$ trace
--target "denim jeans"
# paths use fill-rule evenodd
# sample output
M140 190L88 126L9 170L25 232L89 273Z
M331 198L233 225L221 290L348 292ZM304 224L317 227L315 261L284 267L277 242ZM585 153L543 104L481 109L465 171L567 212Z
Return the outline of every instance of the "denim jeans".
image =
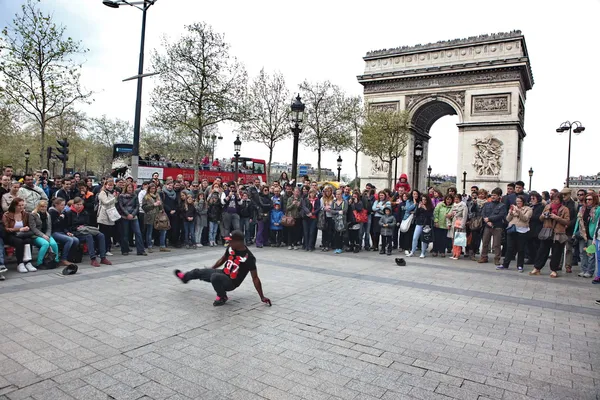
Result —
M195 243L197 244L201 244L202 242L202 234L204 230L205 227L201 226L200 219L200 217L196 217L195 222Z
M0 235L0 266L4 266L5 265L4 256L5 251L4 250L4 242L2 237Z
M79 246L79 239L74 236L69 236L62 232L55 232L51 235L57 243L63 245L63 250L60 259L63 260L67 260L72 246Z
M153 233L154 229L152 224L146 224L146 239L148 246L150 250L153 246ZM159 231L160 243L160 247L165 249L166 245L166 236L167 232L166 230L163 230Z
M252 236L250 230L250 219L246 217L241 217L240 220L240 228L244 234L246 244L249 244Z
M579 242L579 247L580 261L581 271L584 273L589 273L594 275L595 271L595 254L588 254L586 251L586 247L592 245L592 240L588 240L580 239Z
M134 233L135 239L135 244L138 255L144 253L144 243L138 221L137 219L130 220L126 219L122 219L120 224L121 232L121 253L130 253L129 242L129 234L130 230Z
M303 218L303 223L304 245L303 248L305 249L314 250L316 241L317 231L317 218Z
M212 242L216 242L216 238L217 232L219 226L219 222L215 222L211 221L209 223L209 242L214 243Z
M37 260L37 265L42 265L43 263L44 257L49 249L50 247L55 254L55 261L58 262L59 260L59 255L58 246L55 240L51 236L48 241L41 237L37 237L34 241L35 246L39 247L39 250Z
M106 257L106 247L105 236L100 232L95 236L88 234L79 236L78 239L86 243L88 248L88 252L90 259L94 259L99 255L101 259Z
M413 254L416 253L418 244L419 241L422 233L423 227L423 225L416 225L415 228L412 240L412 249L411 251ZM425 242L421 242L421 255L425 255L428 245L429 244Z
M184 232L185 244L188 245L194 245L196 244L195 237L195 221L190 221L186 220L183 222L184 228Z

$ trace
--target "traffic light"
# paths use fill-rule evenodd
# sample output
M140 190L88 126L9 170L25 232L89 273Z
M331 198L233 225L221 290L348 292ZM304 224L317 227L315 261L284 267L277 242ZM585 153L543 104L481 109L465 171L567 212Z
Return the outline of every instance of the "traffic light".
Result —
M60 146L56 148L59 153L55 156L65 164L68 161L69 145L67 138L62 140L57 140L58 145Z

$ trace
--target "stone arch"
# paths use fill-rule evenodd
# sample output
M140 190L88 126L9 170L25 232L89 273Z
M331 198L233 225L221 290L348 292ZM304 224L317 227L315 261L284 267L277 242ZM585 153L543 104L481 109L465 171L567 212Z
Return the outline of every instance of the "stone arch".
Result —
M457 186L462 187L463 171L467 173L466 184L490 187L516 181L521 175L522 141L525 137L524 124L526 92L531 89L534 83L524 37L520 31L514 31L420 45L373 51L365 55L365 73L357 78L364 87L365 104L392 106L399 110L408 110L411 116L411 134L405 156L397 160L399 172L407 173L419 189L423 189L426 182L427 153L430 129L437 120L446 115L458 115L459 147L457 171ZM385 187L385 177L381 176L378 170L371 168L372 160L364 155L361 160L361 178ZM417 142L422 142L424 147L424 158L418 163L414 158L414 147Z

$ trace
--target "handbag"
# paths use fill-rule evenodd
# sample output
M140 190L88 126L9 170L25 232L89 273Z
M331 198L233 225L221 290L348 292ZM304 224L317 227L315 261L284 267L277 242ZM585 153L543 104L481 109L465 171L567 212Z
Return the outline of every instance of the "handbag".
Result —
M478 230L482 227L483 223L483 221L482 217L475 217L473 218L467 222L468 227L469 225L470 230Z
M170 221L168 216L164 210L161 210L156 216L154 222L154 229L158 230L159 231L165 231L171 229Z
M295 226L295 219L291 216L283 216L281 220L281 225L283 225L285 227L291 227Z
M412 224L414 218L414 214L410 214L408 218L402 221L402 222L400 226L400 231L403 233L407 232L410 228Z
M421 241L425 243L431 243L433 240L433 232L430 225L424 225L423 228L421 237Z
M514 224L507 227L506 232L508 234L512 234L517 232L516 224L515 226Z
M453 245L456 246L460 247L464 247L467 245L467 241L466 232L455 232L454 237L454 241Z
M92 226L81 226L77 228L77 233L84 235L89 235L87 234L94 236L98 235L100 232L99 228Z
M344 216L341 214L339 214L335 216L334 227L336 231L337 232L341 232L345 231L346 228L344 220Z
M357 223L367 223L368 221L368 215L367 210L364 209L360 211L355 210L353 211L354 217Z
M538 236L538 239L542 241L548 240L549 239L553 236L554 230L553 228L547 227L543 227L540 232Z
M122 218L121 217L121 216L114 206L106 209L106 213L110 221L115 222Z
M326 218L325 213L326 212L323 211L319 212L317 223L317 228L320 230L325 230L326 228Z
M23 232L19 231L20 232L16 232L15 236L21 239L28 239L33 237L34 235L35 234L31 231L27 231Z

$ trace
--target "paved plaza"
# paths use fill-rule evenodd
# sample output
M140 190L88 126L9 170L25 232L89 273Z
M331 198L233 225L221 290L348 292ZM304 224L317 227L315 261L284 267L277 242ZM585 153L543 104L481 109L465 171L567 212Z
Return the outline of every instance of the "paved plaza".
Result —
M600 308L593 302L600 297L600 288L574 274L551 281L547 267L540 278L514 271L496 271L493 266L439 258L409 259L407 267L396 267L392 258L373 253L341 254L253 248L265 293L274 303L270 308L260 302L249 276L224 307L213 307L214 292L208 283L194 281L184 285L173 276L172 269L209 266L222 254L223 249L180 250L146 257L112 257L116 265L94 268L84 264L76 276L60 277L54 270L25 274L10 273L0 287L0 399L236 399L307 400L359 399L597 399L600 395Z

